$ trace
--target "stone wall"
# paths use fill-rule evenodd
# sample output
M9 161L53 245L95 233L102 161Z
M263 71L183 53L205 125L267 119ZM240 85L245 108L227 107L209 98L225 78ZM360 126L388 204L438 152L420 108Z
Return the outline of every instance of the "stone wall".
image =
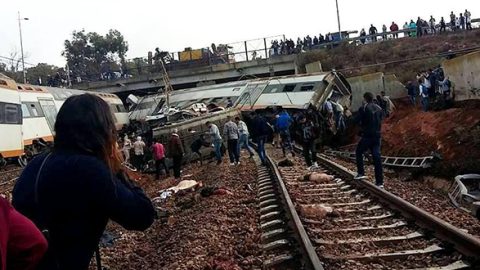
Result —
M476 99L480 99L480 51L476 51L478 52L471 53L449 60L444 61L442 65L446 75L453 83L455 87L455 98L459 101L463 100Z
M376 73L368 74L365 75L348 78L347 79L351 86L352 90L352 111L357 111L362 104L363 98L363 94L366 92L372 92L375 96L380 95L381 91L385 91L386 95L393 99L401 98L407 95L406 88L405 90L404 85L399 82L397 78L394 74L389 75L385 75L381 72Z

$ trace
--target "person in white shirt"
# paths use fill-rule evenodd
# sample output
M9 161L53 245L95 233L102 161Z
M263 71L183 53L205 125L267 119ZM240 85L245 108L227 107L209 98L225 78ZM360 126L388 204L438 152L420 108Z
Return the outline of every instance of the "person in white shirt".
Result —
M224 128L224 137L226 138L227 142L228 153L229 155L231 165L237 165L239 164L239 160L238 143L239 135L238 126L232 121L231 116L228 116L228 121L225 123Z
M130 162L130 152L132 145L132 143L127 134L124 137L123 146L122 150L125 158L124 162L127 164L131 163Z
M428 89L421 80L418 81L419 85L419 90L421 98L421 102L423 110L426 112L428 111L429 105L429 98Z
M134 150L135 164L132 164L139 170L141 170L143 166L144 160L144 149L146 146L144 142L143 141L141 136L138 136L136 140L133 145Z
M238 129L240 136L238 144L238 151L240 154L241 149L244 148L249 152L251 159L254 155L254 154L252 150L249 146L249 133L248 128L245 122L243 121L238 117L237 118L236 116L235 121L237 123Z
M471 15L470 11L466 10L465 9L464 17L465 15L466 26L467 30L472 30L472 27L471 20L472 22Z
M209 121L207 121L206 124L209 129L208 133L211 137L212 141L215 151L215 155L217 160L217 164L220 164L222 160L222 154L221 150L222 142L222 138L220 134L220 132L217 126Z

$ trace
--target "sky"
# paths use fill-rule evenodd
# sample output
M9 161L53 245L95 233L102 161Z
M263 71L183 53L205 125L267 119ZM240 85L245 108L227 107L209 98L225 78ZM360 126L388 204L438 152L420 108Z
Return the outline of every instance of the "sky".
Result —
M117 29L123 34L129 45L127 58L146 57L148 52L158 47L163 50L174 52L181 51L186 47L198 48L207 47L212 43L231 43L279 35L284 35L295 40L308 34L312 37L315 35L338 31L335 0L297 0L293 1L251 0L236 1L222 0L140 0L132 1L110 0L84 0L80 1L62 0L17 0L1 6L0 27L0 56L10 56L12 52L20 52L19 30L17 17L20 10L21 17L28 17L29 21L22 21L23 42L26 62L34 64L41 62L64 66L66 60L61 56L64 40L71 38L72 31L84 29L88 32L97 32L104 35L110 29ZM449 1L443 0L404 0L400 1L378 0L338 0L342 30L358 30L369 27L373 23L380 31L383 24L390 25L394 20L401 28L405 21L419 17L426 19L433 15L439 20L441 16L447 18L452 10L457 14L469 10L474 18L480 18L480 0Z

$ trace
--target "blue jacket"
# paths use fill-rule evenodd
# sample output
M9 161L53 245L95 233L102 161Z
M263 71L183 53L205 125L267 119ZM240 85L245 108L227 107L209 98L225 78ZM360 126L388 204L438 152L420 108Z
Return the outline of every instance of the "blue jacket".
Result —
M93 156L59 152L51 155L43 167L38 183L38 206L35 201L35 182L38 172L46 154L40 156L31 161L20 176L13 190L13 205L20 212L29 218L40 228L49 230L49 250L46 258L38 269L87 269L91 259L109 219L113 220L125 228L131 230L145 230L152 224L155 216L155 211L150 200L139 187L135 186L123 177L118 178L112 174L104 162Z
M276 122L276 130L279 131L284 131L289 129L293 121L289 114L286 112L282 112Z

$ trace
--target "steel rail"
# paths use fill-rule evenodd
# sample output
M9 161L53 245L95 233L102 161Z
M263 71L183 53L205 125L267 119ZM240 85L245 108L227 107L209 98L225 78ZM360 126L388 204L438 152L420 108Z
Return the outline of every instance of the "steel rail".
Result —
M305 257L308 259L307 263L310 269L319 270L324 270L323 266L318 256L316 251L309 238L299 216L291 199L286 186L282 179L280 172L278 169L276 164L271 157L267 154L266 156L267 160L267 164L271 171L273 178L278 182L279 190L285 205L287 215L291 218L292 224L293 229L298 239Z
M434 235L440 239L453 245L456 250L465 255L480 259L480 239L477 238L467 233L447 222L431 214L424 210L419 208L403 199L389 192L379 188L367 181L363 180L354 180L355 174L348 169L328 159L327 156L317 154L318 161L324 166L336 172L347 180L370 193L374 197L387 204L392 208L397 210L405 217L414 221L419 226L433 232Z

